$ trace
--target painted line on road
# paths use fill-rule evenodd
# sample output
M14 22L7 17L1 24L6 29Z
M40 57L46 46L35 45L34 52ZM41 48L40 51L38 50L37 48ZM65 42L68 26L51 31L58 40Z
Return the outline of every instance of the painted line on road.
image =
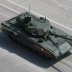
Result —
M72 31L72 29L61 24L49 18L47 18L48 20L56 24L69 30ZM28 9L27 8L20 5L10 0L6 0L9 2L15 5L27 10L30 10ZM46 17L42 15L35 12L31 10L31 12L39 16ZM10 8L9 9L14 11L15 12L20 14L20 13Z
M20 12L18 12L8 7L3 4L0 3L0 7L1 6L10 10L18 14L20 14Z

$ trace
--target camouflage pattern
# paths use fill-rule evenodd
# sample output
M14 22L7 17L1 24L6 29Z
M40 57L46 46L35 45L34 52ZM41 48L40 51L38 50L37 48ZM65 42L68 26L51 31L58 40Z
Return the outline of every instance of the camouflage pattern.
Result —
M25 45L29 47L31 49L39 53L47 58L53 58L57 59L57 58L61 57L66 53L72 48L72 36L71 36L60 30L52 26L46 18L47 17L43 18L45 17L38 17L28 12L24 13L23 13L13 18L2 23L1 22L2 28L2 30L6 32L11 38L17 41L23 45Z

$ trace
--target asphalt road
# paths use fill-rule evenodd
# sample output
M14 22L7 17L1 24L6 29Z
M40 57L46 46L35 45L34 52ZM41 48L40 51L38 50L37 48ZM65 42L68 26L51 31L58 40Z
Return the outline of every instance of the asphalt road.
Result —
M22 47L21 46L13 42L12 40L7 36L5 34L0 31L0 72L71 72L72 71L72 55L71 54L70 55L69 54L67 56L64 56L64 58L62 58L61 60L55 61L55 60L46 60L37 55L34 53L26 49L26 48ZM4 3L6 3L7 5L6 5L7 7L4 7L5 4L3 5L0 4L0 24L2 21L4 21L15 16L18 15L20 12L23 12L25 9L22 8L17 6L9 3L9 4L7 4L8 2L6 2L4 1ZM18 1L16 0L14 0L20 3L21 1L19 0ZM11 5L9 9L9 4ZM55 3L54 4L57 3L54 1ZM1 3L2 1L0 2ZM21 9L19 10L19 9ZM25 0L26 1L26 0ZM46 0L45 0L46 1ZM3 3L2 4L3 4ZM13 6L12 5L13 5ZM0 26L1 27L1 26Z

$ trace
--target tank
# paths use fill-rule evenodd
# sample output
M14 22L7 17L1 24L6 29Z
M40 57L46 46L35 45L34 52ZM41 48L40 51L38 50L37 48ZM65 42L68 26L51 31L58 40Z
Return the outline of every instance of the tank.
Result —
M71 36L64 32L56 28L50 24L49 20L46 19L46 16L45 18L43 17L39 17L35 15L33 15L33 14L29 12L24 12L26 13L23 13L13 18L1 23L2 29L2 31L6 33L9 37L15 41L17 41L17 43L19 43L23 46L25 45L26 46L33 51L41 55L41 56L45 56L44 57L49 59L50 58L56 59L60 58L72 49L72 36Z

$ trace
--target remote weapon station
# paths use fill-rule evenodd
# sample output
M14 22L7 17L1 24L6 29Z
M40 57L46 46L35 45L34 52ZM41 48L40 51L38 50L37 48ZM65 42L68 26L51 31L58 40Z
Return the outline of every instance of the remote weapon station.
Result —
M13 18L2 23L1 22L2 27L2 31L6 32L6 34L14 40L23 45L29 46L28 47L28 48L33 50L38 53L47 58L53 58L57 59L61 57L66 53L70 51L69 50L72 48L72 36L71 36L60 30L52 26L46 18L42 17L38 17L34 15L29 12L24 12L26 13L23 13Z

